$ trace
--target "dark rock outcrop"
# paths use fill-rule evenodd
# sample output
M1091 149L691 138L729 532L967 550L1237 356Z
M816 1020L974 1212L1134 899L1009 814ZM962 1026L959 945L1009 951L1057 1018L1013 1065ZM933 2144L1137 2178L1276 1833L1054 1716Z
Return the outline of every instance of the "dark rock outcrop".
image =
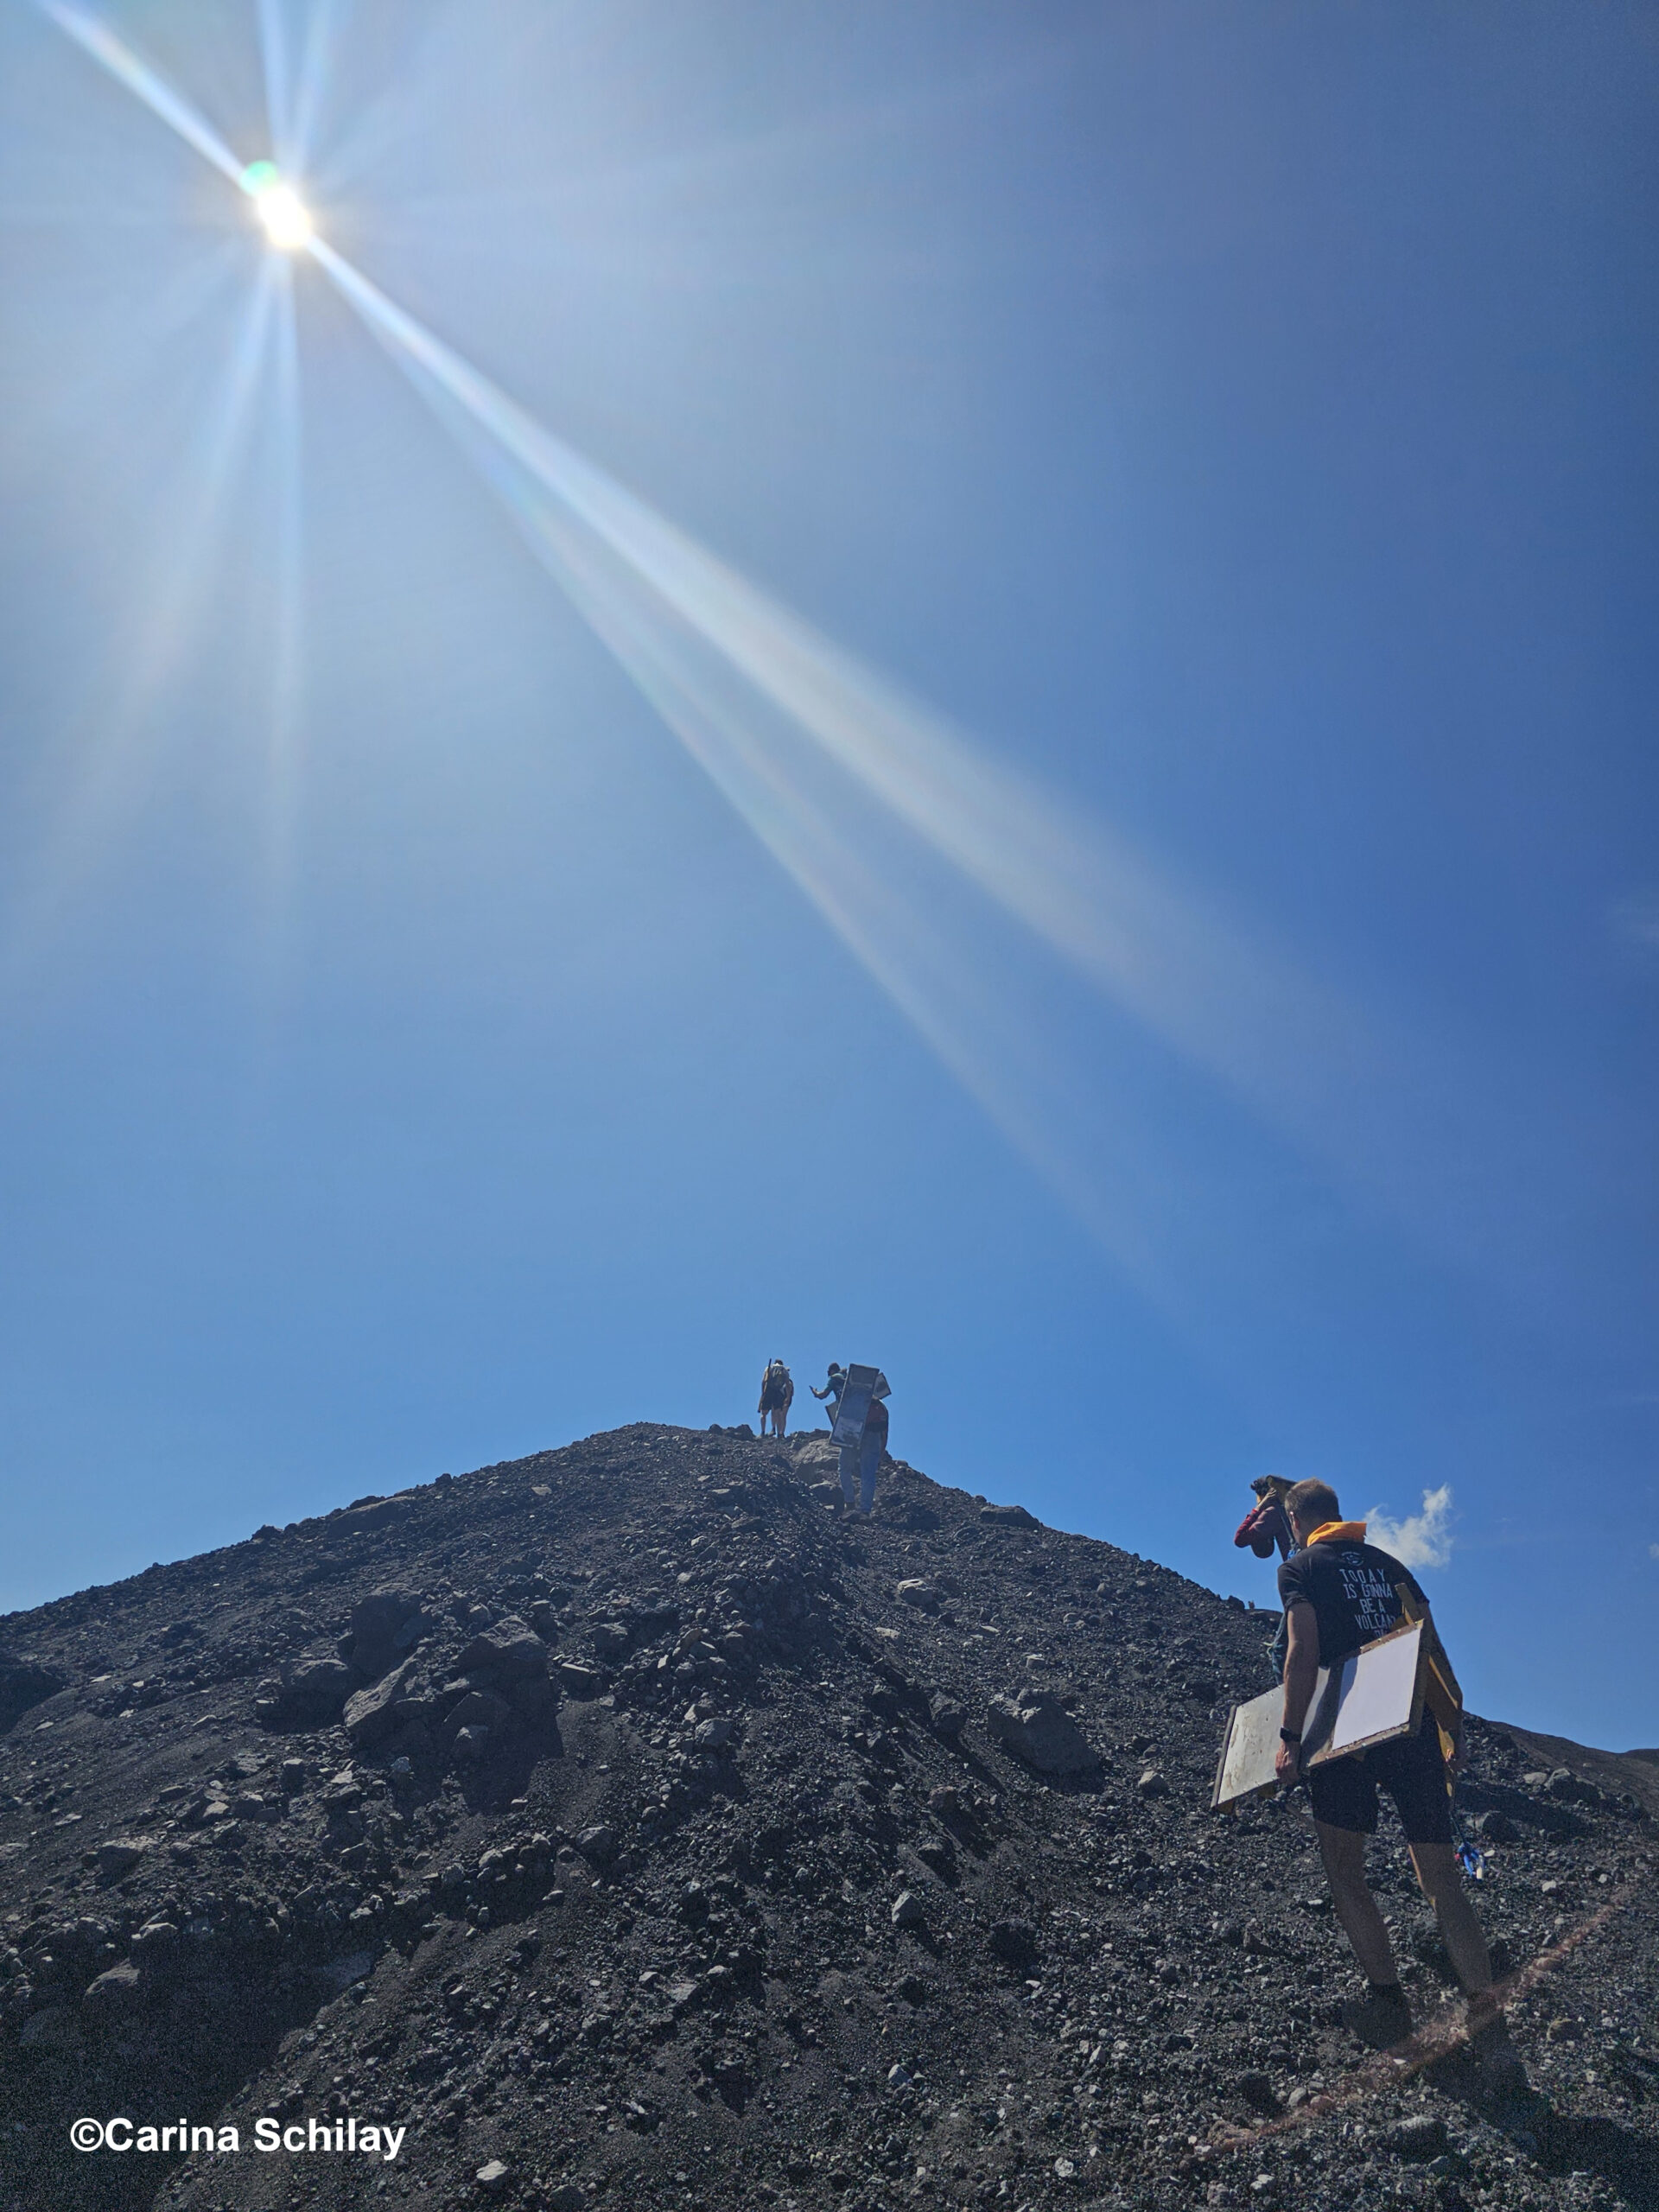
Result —
M9 1731L25 1713L60 1692L67 1685L65 1675L31 1656L11 1656L0 1649L0 1734Z

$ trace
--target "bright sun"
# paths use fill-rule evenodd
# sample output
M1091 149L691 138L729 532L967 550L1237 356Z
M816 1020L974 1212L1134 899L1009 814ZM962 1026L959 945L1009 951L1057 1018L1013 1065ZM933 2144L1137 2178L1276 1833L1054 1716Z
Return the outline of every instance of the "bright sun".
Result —
M240 180L243 189L251 197L269 243L275 249L286 252L300 251L312 241L313 226L311 216L292 188L283 181L273 162L258 161L244 171Z

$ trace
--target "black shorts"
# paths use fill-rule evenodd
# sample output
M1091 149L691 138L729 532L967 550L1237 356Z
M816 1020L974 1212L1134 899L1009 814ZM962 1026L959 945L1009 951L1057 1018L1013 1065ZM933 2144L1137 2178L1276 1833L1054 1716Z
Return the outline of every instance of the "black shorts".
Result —
M1379 1785L1387 1790L1396 1805L1408 1843L1451 1846L1452 1832L1445 1764L1433 1718L1426 1713L1416 1737L1397 1738L1367 1751L1312 1769L1304 1777L1317 1821L1346 1831L1372 1835L1377 1827Z

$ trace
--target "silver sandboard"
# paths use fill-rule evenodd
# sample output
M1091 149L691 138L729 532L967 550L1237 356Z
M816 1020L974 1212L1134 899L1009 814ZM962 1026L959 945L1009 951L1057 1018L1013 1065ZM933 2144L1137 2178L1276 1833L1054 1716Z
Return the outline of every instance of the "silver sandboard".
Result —
M852 1363L848 1370L830 1437L836 1445L856 1444L861 1440L876 1388L882 1379L879 1368Z

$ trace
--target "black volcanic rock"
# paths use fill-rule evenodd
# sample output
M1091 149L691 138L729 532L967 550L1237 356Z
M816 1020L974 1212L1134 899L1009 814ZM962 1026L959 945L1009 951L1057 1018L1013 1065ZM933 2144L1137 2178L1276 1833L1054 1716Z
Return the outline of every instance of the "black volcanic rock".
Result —
M385 1673L422 1638L428 1626L418 1596L408 1592L382 1589L371 1592L353 1607L350 1621L350 1662L356 1674L371 1681Z
M1059 1533L889 1463L872 1523L842 1518L826 1439L638 1427L303 1522L0 1623L0 2139L3 2206L243 2208L386 2202L546 2208L1114 2207L1654 2206L1659 2106L1649 1766L1472 1723L1464 1805L1490 1857L1478 1901L1489 1930L1531 1974L1512 2019L1535 2090L1459 2046L1414 2075L1373 2060L1336 2023L1358 1980L1334 1922L1300 1800L1214 1819L1206 1808L1224 1705L1264 1688L1272 1621L1103 1543ZM1419 2014L1440 2003L1446 1966L1388 1813L1371 1862ZM238 2129L238 2154L75 2152L70 2121L111 2114ZM254 2151L259 2123L408 2129L397 2154Z
M63 1675L31 1657L10 1655L0 1649L0 1733L10 1728L22 1714L67 1687Z
M988 1738L1039 1774L1053 1777L1077 1777L1095 1772L1102 1763L1077 1726L1058 1701L1040 1693L1023 1694L1020 1698L993 1697L987 1706L985 1724Z

